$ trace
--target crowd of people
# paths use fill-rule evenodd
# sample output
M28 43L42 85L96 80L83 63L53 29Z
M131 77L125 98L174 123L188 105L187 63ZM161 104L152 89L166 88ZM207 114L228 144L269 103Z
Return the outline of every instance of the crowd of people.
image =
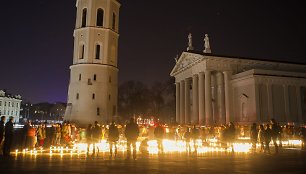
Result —
M30 120L22 128L19 149L30 149L54 146L73 146L74 143L82 142L86 142L88 146L87 155L89 155L89 148L92 147L92 152L91 156L99 155L100 150L98 144L103 139L107 140L110 146L109 150L110 158L117 157L118 140L122 139L126 140L127 150L127 159L136 159L136 142L141 139L139 150L143 156L148 155L148 141L152 139L156 139L158 146L158 152L163 154L163 139L183 140L186 144L186 151L190 153L192 148L194 153L197 153L196 140L201 139L204 145L208 145L208 139L217 139L221 146L226 149L230 148L234 151L233 143L240 137L249 136L252 144L252 152L257 152L256 146L260 143L259 151L265 153L270 153L270 143L273 142L275 154L279 152L279 148L282 148L282 139L289 139L295 136L303 141L301 148L305 150L306 131L305 127L296 128L292 126L280 126L275 119L271 119L269 123L257 125L255 122L251 127L234 125L232 122L226 125L203 127L199 127L195 125L188 125L182 126L176 125L171 126L156 122L154 126L138 125L132 117L126 125L117 125L114 121L109 125L100 125L96 120L93 124L89 124L86 129L78 128L75 124L65 121L61 124L53 124L47 128L46 123L33 124ZM6 117L2 116L0 123L0 143L2 147L3 156L9 156L10 154L14 134L13 117L11 117L7 123L4 123ZM192 143L195 147L190 147Z

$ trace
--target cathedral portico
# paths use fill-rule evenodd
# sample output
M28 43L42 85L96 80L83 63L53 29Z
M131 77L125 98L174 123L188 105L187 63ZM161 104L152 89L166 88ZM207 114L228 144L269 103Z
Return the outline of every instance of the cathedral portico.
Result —
M176 78L176 89L181 92L176 92L178 105L176 106L177 114L177 122L181 124L198 124L203 125L222 124L230 122L237 122L243 124L249 124L253 122L262 122L267 121L272 118L276 118L279 122L302 123L306 121L306 65L261 60L213 55L210 48L203 53L197 52L192 49L186 51L176 60L176 64L170 75ZM190 43L193 38L189 36ZM206 47L211 45L205 44ZM192 45L189 43L190 49Z

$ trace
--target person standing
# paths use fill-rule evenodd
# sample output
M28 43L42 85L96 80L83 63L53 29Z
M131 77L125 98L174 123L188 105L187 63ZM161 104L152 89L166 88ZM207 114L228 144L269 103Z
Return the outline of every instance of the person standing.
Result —
M4 127L5 121L5 116L2 116L0 122L0 147L2 147L1 144L2 146L2 141L4 137L5 125Z
M232 149L232 152L234 152L234 144L236 135L236 131L235 126L232 122L230 122L228 127L227 130L228 142Z
M277 140L279 136L280 132L278 124L277 124L275 119L271 119L270 121L271 125L271 137L273 141L273 143L275 147L275 154L278 154L278 147L279 149L277 142Z
M250 130L250 137L252 145L252 151L255 152L256 152L256 147L258 136L258 132L256 123L253 123Z
M110 158L112 158L113 152L113 146L115 149L114 155L116 159L117 153L117 142L119 139L119 132L117 126L116 127L115 122L112 122L110 126L109 127L109 132L108 139L110 147Z
M258 135L258 142L260 143L261 147L260 152L264 152L265 150L265 130L263 125L260 125Z
M187 151L190 155L191 151L190 141L191 137L191 131L189 127L187 127L187 129L185 133L184 132L184 137L186 144L186 153Z
M133 159L136 160L136 142L139 135L139 129L137 124L135 123L134 118L131 118L129 123L126 126L125 132L125 136L127 140L127 159L130 159L131 155L131 144L133 148Z
M90 146L92 143L92 124L89 124L86 130L86 135L87 149L87 157L89 154Z
M194 125L191 131L191 137L193 141L194 148L194 152L196 155L197 151L197 140L199 137L199 132L198 128Z
M11 147L13 139L14 131L13 120L15 119L12 117L11 116L9 120L5 125L5 137L3 147L3 156L6 157L10 156Z
M94 126L92 129L92 133L93 147L93 152L92 156L94 156L96 151L96 147L98 151L97 152L97 157L99 153L99 146L98 148L97 144L100 143L102 135L102 130L99 124L98 125L98 121L95 121Z
M154 135L157 141L158 147L159 152L163 153L163 143L162 145L164 134L164 129L158 122L157 125L154 131Z
M270 150L269 146L271 141L271 131L270 126L268 123L265 128L265 134L264 132L265 138L265 148L264 152L266 153L266 152L270 154Z
M45 126L46 125L43 124L39 125L37 132L37 136L39 147L43 147L46 137L46 131Z

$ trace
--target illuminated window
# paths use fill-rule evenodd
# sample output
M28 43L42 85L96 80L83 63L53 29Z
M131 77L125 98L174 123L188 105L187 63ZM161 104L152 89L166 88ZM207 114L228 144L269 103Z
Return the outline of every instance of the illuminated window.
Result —
M96 57L94 58L99 59L100 59L100 45L96 45Z
M103 27L104 16L104 12L103 9L99 8L97 11L97 18L96 25L99 26Z
M82 26L80 27L85 27L86 26L87 14L87 10L88 9L84 8L82 14Z

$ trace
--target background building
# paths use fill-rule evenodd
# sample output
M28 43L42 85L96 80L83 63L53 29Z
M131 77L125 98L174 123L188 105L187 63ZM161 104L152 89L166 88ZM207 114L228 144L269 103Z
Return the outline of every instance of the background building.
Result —
M68 98L67 107L65 115L65 120L76 122L78 124L86 125L95 121L111 121L112 118L117 115L118 78L117 57L118 52L119 24L119 11L120 5L117 0L78 0L76 5L77 9L76 27L74 31L74 50L73 65L70 67L71 71L71 75L68 92Z
M5 92L4 90L0 90L0 115L2 116L6 116L7 121L11 116L14 117L14 121L15 123L19 123L20 109L21 101L22 101L20 95L16 95L14 96Z
M265 122L273 118L282 123L291 123L302 124L306 122L306 65L287 62L269 61L257 59L224 56L211 54L208 38L206 35L205 44L205 50L201 52L194 51L192 47L192 37L189 38L189 45L187 51L183 52L177 61L175 66L170 75L176 78L176 121L181 124L188 124L188 123L205 125L220 124L227 123L231 121L243 124L249 124L255 122Z

